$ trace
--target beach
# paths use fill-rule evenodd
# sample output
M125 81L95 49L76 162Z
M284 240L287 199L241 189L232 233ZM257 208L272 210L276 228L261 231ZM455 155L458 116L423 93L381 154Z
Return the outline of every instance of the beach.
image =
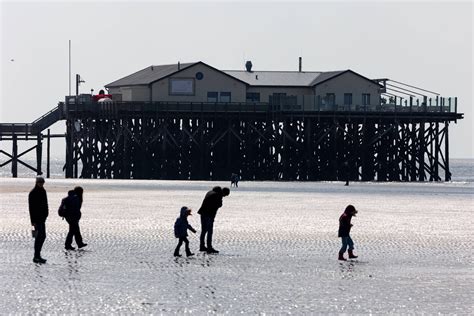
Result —
M170 313L264 314L287 313L297 314L320 313L428 313L473 314L473 281L472 231L473 183L353 183L347 188L340 182L239 182L239 188L232 188L216 218L214 234L214 247L221 251L216 256L198 252L200 223L197 211L207 190L217 185L230 186L228 182L187 181L47 179L45 186L48 193L50 212L46 225L47 237L42 254L48 261L43 265L33 264L33 241L31 237L27 199L34 182L32 178L2 178L0 182L0 210L2 217L0 228L0 282L4 288L0 295L0 310L4 313ZM65 251L63 246L68 224L56 214L61 198L77 184L85 189L81 223L82 235L89 246L79 251ZM345 262L336 260L341 241L337 237L338 217L349 203L359 210L351 233L359 259ZM182 205L194 209L189 221L199 233L189 235L191 250L197 254L189 258L175 258L172 253L177 242L173 235L173 225Z

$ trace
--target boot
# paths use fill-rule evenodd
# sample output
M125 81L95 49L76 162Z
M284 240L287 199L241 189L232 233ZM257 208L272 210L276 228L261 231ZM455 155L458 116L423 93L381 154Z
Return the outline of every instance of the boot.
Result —
M199 251L203 251L206 252L207 250L207 248L205 246L201 245L199 249Z
M359 257L353 254L353 250L348 250L349 255L349 259L352 259L357 258Z
M186 249L186 256L189 257L194 255L194 253L193 253L188 249Z
M343 255L345 254L340 252L339 253L338 260L345 261L347 261L347 259L345 259Z
M210 254L215 254L219 253L219 251L211 247L208 247L207 249L207 253Z
M46 263L47 260L43 258L39 257L34 257L33 260L34 263L38 263L42 264Z

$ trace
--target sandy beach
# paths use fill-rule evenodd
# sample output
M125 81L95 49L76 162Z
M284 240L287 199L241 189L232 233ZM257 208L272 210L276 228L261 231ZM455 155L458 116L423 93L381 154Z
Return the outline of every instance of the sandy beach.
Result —
M290 182L242 182L224 201L224 206L219 210L215 225L215 247L222 252L216 256L198 253L198 235L190 236L191 248L198 255L190 258L173 258L172 253L176 243L172 228L181 206L186 205L195 211L189 221L199 232L200 224L197 210L207 190L216 185L227 186L231 183L216 182L53 179L46 182L50 209L43 255L49 261L44 265L32 264L33 251L28 212L27 197L34 180L2 178L0 182L0 281L4 289L0 294L0 310L4 313L231 313L297 313L401 313L440 313L469 314L474 312L472 301L474 282L473 278L472 233L473 183L355 183L346 188L339 182L298 183ZM67 226L56 213L61 199L74 185L82 185L85 190L81 227L83 236L89 246L79 252L63 250ZM341 243L337 237L338 217L348 203L355 205L360 212L353 222L352 234L359 258L351 262L339 262L336 256Z

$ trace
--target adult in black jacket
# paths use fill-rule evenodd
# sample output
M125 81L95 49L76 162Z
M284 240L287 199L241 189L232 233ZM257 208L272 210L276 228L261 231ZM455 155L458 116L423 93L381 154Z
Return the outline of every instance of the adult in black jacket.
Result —
M65 218L69 225L69 231L66 238L65 245L65 250L74 250L76 249L72 246L73 236L75 240L78 247L81 248L88 245L84 243L80 232L79 221L82 215L80 210L82 205L83 197L83 188L79 186L74 188L74 190L69 191L66 200L66 214Z
M212 244L213 228L214 221L217 211L222 205L222 201L224 196L228 196L230 192L229 188L223 188L216 186L210 191L206 195L198 212L201 217L201 224L200 247L200 251L205 251L209 253L216 253L220 252L213 248ZM207 241L207 246L206 248L205 241Z
M30 192L28 198L29 212L30 216L31 224L34 228L35 239L34 248L34 255L33 262L38 263L44 263L47 261L41 257L41 253L42 247L46 238L45 222L49 214L49 211L46 191L43 186L44 186L45 181L43 177L37 177L35 186Z

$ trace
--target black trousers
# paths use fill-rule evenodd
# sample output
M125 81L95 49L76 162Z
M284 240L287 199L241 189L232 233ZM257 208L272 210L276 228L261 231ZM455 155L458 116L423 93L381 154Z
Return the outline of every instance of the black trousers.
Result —
M69 227L69 231L66 238L65 244L66 248L72 246L73 236L78 246L82 246L83 244L82 236L81 236L79 224L79 220L68 219L66 218L67 223L68 221Z
M180 240L179 241L174 253L176 255L180 254L179 253L180 248L184 241L185 246L185 250L187 255L191 253L189 246L189 239L188 241L187 237L182 237L178 239Z
M34 244L34 257L37 258L41 257L41 253L42 247L46 238L46 233L45 224L44 222L42 223L36 223L35 226L35 230L37 233Z
M205 241L207 241L207 248L211 249L212 247L213 226L214 222L214 218L201 215L201 227L200 244L200 248L206 247L205 246ZM206 235L207 233L207 237L206 239Z

